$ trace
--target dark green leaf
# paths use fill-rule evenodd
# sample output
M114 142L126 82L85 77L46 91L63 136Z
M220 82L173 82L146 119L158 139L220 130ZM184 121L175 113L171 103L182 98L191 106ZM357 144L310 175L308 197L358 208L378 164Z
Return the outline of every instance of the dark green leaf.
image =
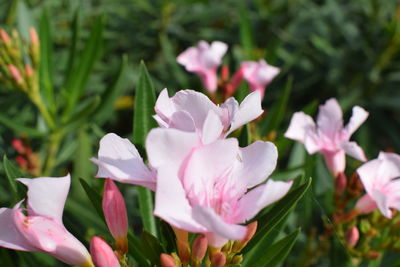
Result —
M0 114L0 123L5 125L7 127L19 134L27 134L31 137L37 137L42 136L45 134L44 133L34 128L28 127L17 123L19 122L12 120Z
M160 266L160 254L164 252L157 238L146 231L143 231L141 237L141 242L142 250L147 259L151 262L152 266L157 265L155 266Z
M104 221L104 216L102 208L102 199L101 195L98 194L84 179L80 178L79 179L79 180L88 197L100 218Z
M298 228L297 230L277 242L265 250L261 251L252 257L245 256L243 264L244 267L248 266L249 267L273 267L283 262L283 261L287 256L292 248L295 242L300 231Z
M129 249L129 255L130 255L136 260L138 264L137 266L149 267L151 266L149 261L148 261L144 255L146 254L142 251L141 240L129 231L128 233Z
M239 144L241 147L245 147L249 145L251 142L251 133L248 125L244 125L241 130L241 132L239 138Z

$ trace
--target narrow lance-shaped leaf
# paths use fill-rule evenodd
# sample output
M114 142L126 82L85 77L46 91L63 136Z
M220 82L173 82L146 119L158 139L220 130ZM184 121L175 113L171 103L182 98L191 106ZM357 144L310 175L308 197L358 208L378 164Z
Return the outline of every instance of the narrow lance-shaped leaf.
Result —
M272 267L276 266L283 262L291 250L295 242L300 231L298 228L297 230L277 242L271 246L267 250L261 251L256 255L252 257L244 257L243 267L266 267L264 266Z
M133 132L133 142L143 148L148 131L155 126L155 122L151 116L153 113L155 102L155 90L149 74L143 61L140 64L140 73L138 83L136 90L134 111ZM155 220L153 214L153 198L151 193L148 189L141 187L137 187L139 198L139 206L144 227L148 232L154 235L157 235Z

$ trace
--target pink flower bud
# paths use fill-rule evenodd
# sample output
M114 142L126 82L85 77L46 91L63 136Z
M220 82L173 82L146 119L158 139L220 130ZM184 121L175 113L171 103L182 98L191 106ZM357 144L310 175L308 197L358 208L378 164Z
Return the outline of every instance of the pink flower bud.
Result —
M11 143L12 147L14 147L15 150L20 154L25 154L26 150L24 145L22 141L19 139L13 139Z
M120 265L118 260L111 247L102 239L100 237L94 236L91 241L90 246L90 250L92 258L93 261L96 267L119 267Z
M255 221L251 223L247 226L247 232L243 240L241 240L242 245L243 244L247 244L252 238L256 232L258 224L258 223L259 222Z
M105 183L104 190L102 205L103 210L107 225L112 235L117 242L117 247L124 255L127 251L127 243L128 221L126 207L124 199L118 188L112 180L108 178Z
M228 80L230 75L229 70L228 64L227 66L226 64L222 66L221 73L221 77L222 81L226 81Z
M233 95L238 87L239 87L243 79L243 68L241 67L233 76L230 82L227 86L227 95Z
M173 257L167 254L163 253L160 255L160 259L161 265L163 267L177 267L177 265Z
M197 260L200 261L204 258L207 251L208 242L206 237L204 235L200 235L196 237L197 238L193 241L192 248L192 256L193 260Z
M346 233L346 240L349 247L354 247L357 243L359 239L359 231L357 227L356 226L352 226Z
M29 30L31 44L35 46L39 45L39 38L36 30L32 27L30 27Z
M226 258L225 254L221 252L217 252L211 256L211 266L214 267L221 267L225 266L226 262Z
M25 66L25 76L27 77L31 77L33 74L33 70L31 66L27 64Z
M335 181L336 191L337 194L341 194L345 191L347 183L347 179L345 174L342 172L340 172L336 177Z
M190 250L188 236L188 232L175 227L172 227L176 237L176 243L178 250L178 254L183 264L184 263L185 264L189 262L190 260Z
M11 64L7 67L9 67L9 70L12 77L18 84L23 82L23 79L21 74L17 67Z
M0 39L6 44L8 44L10 42L10 38L6 31L4 29L0 29Z

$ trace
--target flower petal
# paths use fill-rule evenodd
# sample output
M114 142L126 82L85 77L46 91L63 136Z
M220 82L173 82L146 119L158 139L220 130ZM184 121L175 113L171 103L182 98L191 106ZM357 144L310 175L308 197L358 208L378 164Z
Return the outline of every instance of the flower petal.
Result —
M224 237L230 240L239 240L243 239L246 234L247 230L245 226L227 223L210 207L199 206L195 206L192 211L194 219L202 225L210 232L219 236ZM217 247L221 246L221 244L208 244L213 247Z
M168 95L168 92L166 88L160 92L155 105L155 110L157 114L161 119L165 121L169 119L176 110L174 105L172 101Z
M106 178L110 178L119 182L139 185L147 187L153 191L155 188L155 175L144 163L135 146L127 139L122 138L113 133L109 133L102 138L100 142L100 146L98 154L98 159L93 158L91 159L99 168L96 177Z
M356 142L345 142L341 144L342 149L346 152L345 153L363 162L367 160L365 155L364 152L361 147L360 148Z
M381 165L381 160L377 159L368 162L364 164L356 170L363 184L365 189L369 195L372 195L372 192L378 188L375 186L379 186L382 184L379 180L381 179L379 173L379 172ZM383 184L387 182L389 178L381 177L386 180Z
M70 176L69 174L64 177L44 177L31 179L27 178L22 178L16 179L28 187L27 198L28 196L27 206L29 215L38 215L47 217L53 219L62 225L62 216L65 203L69 191L70 185Z
M214 111L210 110L205 120L202 131L202 143L205 145L209 144L213 142L218 139L221 135L224 127L223 126L220 118Z
M303 112L296 112L292 117L290 124L288 129L284 135L287 138L295 140L304 143L307 136L311 131L315 131L315 124L312 118L308 115L307 115Z
M200 141L196 133L184 132L173 128L167 129L157 128L150 131L146 139L146 149L148 156L149 161L151 165L156 169L163 165L168 164L172 167L178 168L181 164L184 159L191 153L192 149L200 143Z
M359 211L365 214L367 214L371 212L377 208L377 205L375 201L367 194L366 194L360 198L357 202L355 208Z
M327 100L325 104L320 106L318 115L317 120L317 124L320 131L329 139L334 140L335 136L342 130L343 126L343 117L341 108L339 104L336 99L332 98Z
M348 123L345 128L345 130L348 136L350 137L360 126L367 118L369 114L366 110L358 106L354 106L352 110L352 115Z
M241 103L236 113L231 115L231 126L229 130L226 135L227 135L240 127L245 124L255 119L260 116L263 112L263 110L261 106L261 94L258 90L254 92L249 94Z
M240 162L234 174L237 183L244 183L245 188L251 188L266 180L266 179L274 170L276 166L277 162L278 154L276 146L270 142L257 141L244 148L240 148Z
M238 212L234 217L238 223L244 223L252 218L260 211L269 205L277 201L286 195L292 185L292 181L282 182L284 181L274 181L270 178L267 183L259 186L250 191L242 197L239 201L240 208L237 210Z
M0 247L3 247L16 250L29 251L39 251L35 247L30 244L19 232L16 228L14 224L13 209L4 208L0 208ZM21 202L17 204L15 208L19 208Z
M205 228L194 220L192 216L192 209L186 197L186 194L180 181L177 175L177 171L167 165L159 168L158 171L158 179L155 200L155 206L154 215L158 216L173 226L190 232L206 232Z

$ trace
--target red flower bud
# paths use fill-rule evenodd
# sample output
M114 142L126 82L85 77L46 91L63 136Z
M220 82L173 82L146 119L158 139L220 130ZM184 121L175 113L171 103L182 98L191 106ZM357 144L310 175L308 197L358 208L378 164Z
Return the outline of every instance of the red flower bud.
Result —
M90 244L90 250L92 258L93 261L96 267L120 267L119 261L118 260L112 249L104 240L99 237L93 237Z
M349 247L354 247L357 243L359 239L359 231L357 227L353 226L346 232L346 240Z
M162 267L177 267L177 265L173 257L167 254L163 253L160 256L160 260Z

